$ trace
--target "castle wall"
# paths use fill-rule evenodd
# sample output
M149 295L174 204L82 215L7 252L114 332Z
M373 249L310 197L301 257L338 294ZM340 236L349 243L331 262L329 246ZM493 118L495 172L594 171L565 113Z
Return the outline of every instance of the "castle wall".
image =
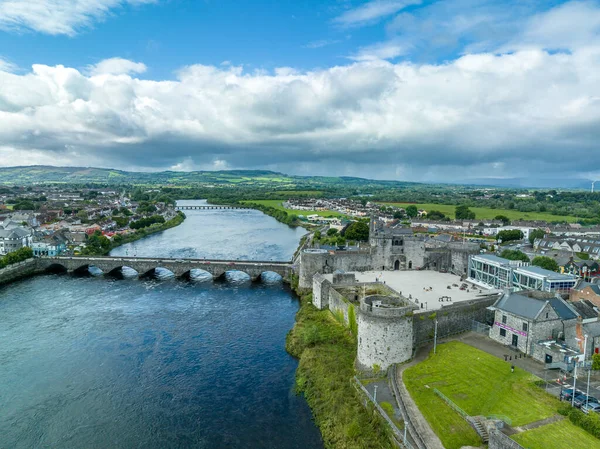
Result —
M329 307L329 291L331 287L331 283L327 280L320 274L315 274L313 277L313 296L312 301L314 306L321 310Z
M349 318L348 314L349 308L352 306L348 300L340 293L333 288L329 289L329 309L336 315L343 316L344 322L347 325L349 325Z
M339 251L332 254L328 252L321 253L303 252L301 256L301 260L299 274L299 288L311 288L313 276L318 273L325 274L330 274L337 270L342 270L347 272L354 271L369 271L373 269L373 260L370 251L352 252Z
M493 305L497 299L497 295L493 295L489 297L442 306L442 308L435 311L420 310L414 314L413 323L414 347L416 348L423 344L433 340L434 336L435 322L436 318L438 322L438 339L454 335L461 332L470 331L472 328L473 320L480 322L486 322L487 307Z
M413 324L411 316L392 317L380 317L364 312L361 308L358 315L358 332L357 367L362 370L369 371L374 369L374 365L378 365L384 371L388 369L391 364L404 362L412 357Z

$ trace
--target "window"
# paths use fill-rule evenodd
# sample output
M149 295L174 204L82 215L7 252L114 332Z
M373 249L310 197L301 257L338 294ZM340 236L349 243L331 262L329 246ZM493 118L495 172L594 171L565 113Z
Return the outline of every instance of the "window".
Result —
M505 337L506 335L506 330L502 328L500 330L500 336Z
M547 311L546 313L546 319L550 318L549 317L549 313Z
M528 323L523 323L522 326L522 330L526 332L528 331Z
M502 323L505 324L507 323L507 318L504 314L502 317Z

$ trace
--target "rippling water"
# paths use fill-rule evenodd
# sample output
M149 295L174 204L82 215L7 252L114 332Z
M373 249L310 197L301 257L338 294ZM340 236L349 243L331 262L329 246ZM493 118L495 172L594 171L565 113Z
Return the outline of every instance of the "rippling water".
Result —
M307 232L302 228L290 228L256 210L228 209L218 209L216 210L184 210L187 218L180 226L150 236L145 239L118 247L110 254L115 256L168 257L222 259L268 260L285 261L290 260L298 245L300 238ZM206 201L179 201L179 205L206 205Z
M0 448L56 447L61 448L322 448L319 435L305 401L293 393L294 372L297 364L284 350L285 335L292 326L298 304L289 289L280 283L205 282L110 280L100 277L43 276L0 288ZM261 216L264 228L271 227L289 236L278 240L274 258L290 255L297 244L299 233L277 223L269 217ZM148 239L153 250L181 257L174 239L160 240L167 246L162 249ZM263 249L257 253L242 240L234 245L239 254L271 255ZM185 240L189 247L222 247L204 232L202 244ZM238 227L245 227L245 220L238 219ZM193 226L194 212L186 223ZM201 219L202 226L209 226L209 221Z

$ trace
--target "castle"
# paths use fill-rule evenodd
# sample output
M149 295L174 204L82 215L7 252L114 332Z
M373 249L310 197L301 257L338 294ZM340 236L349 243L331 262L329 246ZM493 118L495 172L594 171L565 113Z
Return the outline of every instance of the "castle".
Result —
M472 329L473 323L486 321L487 308L495 302L498 296L494 292L475 290L468 296L451 284L466 278L470 255L479 254L479 246L471 243L453 242L444 242L414 235L410 229L385 227L376 220L371 220L370 227L369 246L355 251L328 251L317 249L307 249L302 252L299 275L300 288L312 289L314 305L320 309L328 309L351 329L358 341L356 364L358 370L376 372L387 370L390 365L409 360L417 347L434 339L434 334L441 338ZM436 292L428 293L430 298L434 297L439 302L430 304L430 308L411 294L402 293L403 286L394 288L381 282L358 282L355 277L366 271L401 272L410 277L412 287L422 281L424 285L434 284L435 277Z
M336 272L359 272L379 270L385 271L396 270L421 270L426 269L449 272L466 276L469 264L469 255L479 254L479 245L468 242L445 242L423 236L415 236L410 228L402 227L387 227L381 222L372 218L370 222L369 243L367 247L352 251L345 250L331 251L316 249L306 249L301 254L299 276L299 288L312 288L312 279L315 274L330 274Z

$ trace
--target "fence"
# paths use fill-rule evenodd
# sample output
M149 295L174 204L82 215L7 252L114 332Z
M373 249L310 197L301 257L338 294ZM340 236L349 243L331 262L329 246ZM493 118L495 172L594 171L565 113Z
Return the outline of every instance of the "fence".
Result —
M472 331L478 333L488 336L491 328L489 325L473 320L472 327Z
M440 397L452 408L456 411L462 416L469 421L470 416L462 409L450 399L446 396L440 391L436 388L433 388L434 393Z
M362 384L358 378L354 376L355 385L364 393L370 402L374 404L379 413L386 421L390 427L394 435L394 438L400 447L404 447L408 449L414 449L406 439L406 431L403 433L401 432L393 421L378 403L374 399L368 391Z

